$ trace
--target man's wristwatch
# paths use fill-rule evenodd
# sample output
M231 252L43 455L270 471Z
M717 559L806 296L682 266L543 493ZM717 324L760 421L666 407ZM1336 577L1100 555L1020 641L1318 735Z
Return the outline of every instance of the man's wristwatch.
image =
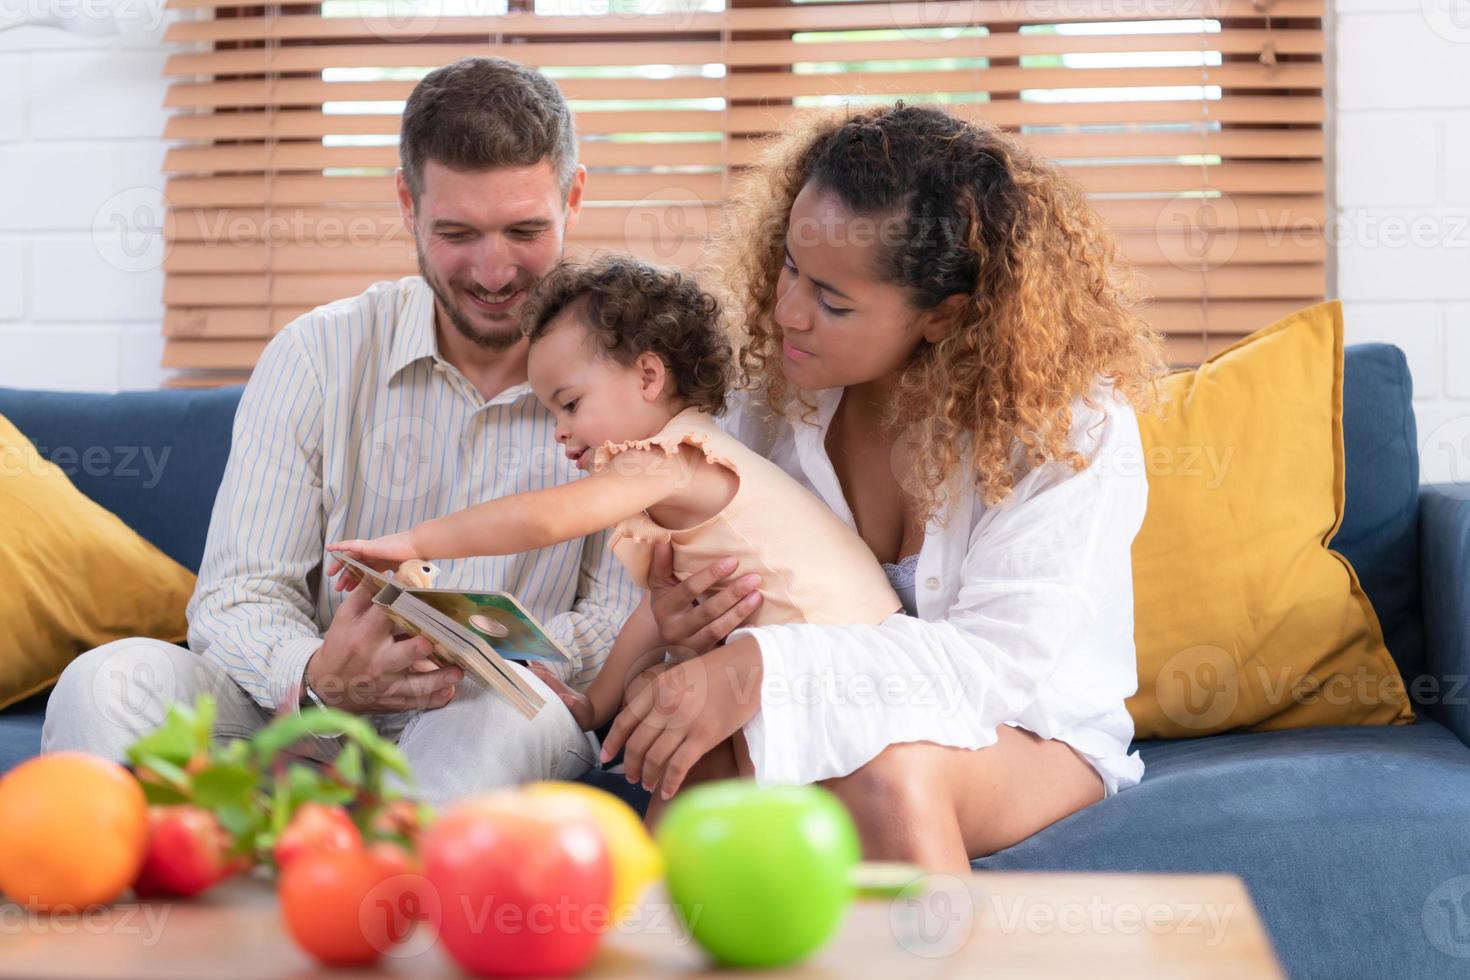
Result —
M328 706L311 686L304 670L301 688L302 692L298 702L298 710L313 707L327 709ZM326 739L336 739L345 734L342 730L319 733L318 737Z
M302 695L299 702L299 707L309 707L313 706L321 708L326 708L327 706L322 699L314 690L311 686L304 673L303 675L302 686Z

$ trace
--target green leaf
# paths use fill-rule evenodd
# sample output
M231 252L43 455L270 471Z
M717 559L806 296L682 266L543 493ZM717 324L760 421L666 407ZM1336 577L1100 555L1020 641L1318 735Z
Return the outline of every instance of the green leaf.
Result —
M216 715L216 702L212 695L202 693L196 700L193 713L194 717L194 730L195 746L207 749L211 743L213 731L213 725Z
M335 709L325 708L309 708L298 713L279 717L255 734L253 740L258 758L263 768L279 752L307 736L327 737L342 733L355 741L379 738L371 726L362 718Z
M357 793L354 788L337 784L323 783L315 790L310 798L315 802L336 805L345 805L357 798Z
M165 758L150 754L142 754L133 762L138 769L147 769L164 781L167 785L188 796L191 790L191 781L189 776L182 768Z
M293 796L290 771L277 771L273 778L273 789L271 794L269 824L270 831L269 838L263 845L268 848L284 829L290 817Z
M353 742L348 744L340 751L333 764L339 776L346 782L354 787L361 784L364 776L363 761L363 749L360 743Z
M309 799L323 781L323 777L316 767L301 763L296 763L289 766L287 770L287 780L288 800L295 801Z
M229 741L215 754L216 761L240 765L250 765L254 749L250 740L245 738L237 738Z
M256 850L262 829L261 819L263 815L257 806L250 804L241 805L231 804L213 810L221 825L234 838L233 853L246 853Z
M170 706L165 722L152 732L135 741L126 751L130 761L137 765L142 757L148 756L172 762L177 766L186 765L194 756L199 746L196 736L192 712L177 704Z
M316 767L304 764L293 764L289 771L289 801L288 818L303 802L344 803L354 798L356 794L353 787L340 785L334 782Z
M232 763L217 763L199 771L193 777L193 787L194 799L199 805L213 809L231 805L247 807L253 804L259 776L258 772L251 766Z
M141 782L146 802L150 805L170 805L188 802L189 798L185 794L170 786L159 784L151 781Z
M251 804L239 805L232 804L215 811L215 818L234 840L234 844L229 849L232 855L249 854L259 854L262 840L269 839L265 832L265 811L252 801Z
M369 738L362 741L363 747L373 759L411 781L412 775L407 759L396 745L373 732Z

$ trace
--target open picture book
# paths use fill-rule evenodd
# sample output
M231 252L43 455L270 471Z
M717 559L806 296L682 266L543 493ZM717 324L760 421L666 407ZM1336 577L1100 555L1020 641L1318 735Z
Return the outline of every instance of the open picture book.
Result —
M330 552L330 557L342 563L362 581L358 587L372 590L372 601L408 634L426 636L434 646L433 659L445 666L454 665L508 699L527 718L535 716L545 700L507 661L550 664L572 662L568 653L512 595L502 592L472 592L407 584L375 570L344 553Z

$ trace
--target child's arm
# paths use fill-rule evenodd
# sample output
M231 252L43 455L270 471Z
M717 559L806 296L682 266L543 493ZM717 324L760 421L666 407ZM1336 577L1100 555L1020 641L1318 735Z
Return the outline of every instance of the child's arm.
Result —
M663 659L662 641L652 613L649 596L645 595L622 628L609 655L585 694L575 691L542 668L533 666L532 670L556 692L583 730L593 731L610 721L622 706L627 685L641 671Z
M617 455L611 465L589 479L580 479L548 489L522 493L490 500L438 519L426 521L407 531L372 539L361 539L331 543L326 548L347 552L374 567L387 570L410 558L443 559L474 556L518 554L599 532L647 509L687 485L687 475L681 479L678 465L660 450L628 450Z

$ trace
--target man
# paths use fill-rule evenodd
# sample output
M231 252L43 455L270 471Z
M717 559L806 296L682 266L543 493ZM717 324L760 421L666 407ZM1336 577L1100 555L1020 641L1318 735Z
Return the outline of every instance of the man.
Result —
M553 421L530 392L518 312L530 288L557 262L580 208L587 170L578 164L572 117L557 87L537 72L501 59L470 58L432 72L414 89L403 114L397 187L403 221L414 237L422 276L376 284L359 296L324 306L290 324L266 347L243 396L189 615L189 651L157 640L125 639L88 652L67 668L48 702L43 749L79 748L121 759L128 744L163 721L168 705L210 691L218 700L217 737L246 737L280 711L316 702L366 715L407 754L421 796L434 802L529 779L574 778L592 765L592 747L559 700L527 670L521 673L548 701L532 722L457 669L433 665L424 638L400 639L364 588L338 593L323 576L325 541L387 533L488 498L554 485L578 475L553 440ZM577 659L561 678L579 688L590 682L637 598L601 535L530 554L443 562L436 585L515 593ZM320 737L305 754L327 760L340 748L336 739Z

